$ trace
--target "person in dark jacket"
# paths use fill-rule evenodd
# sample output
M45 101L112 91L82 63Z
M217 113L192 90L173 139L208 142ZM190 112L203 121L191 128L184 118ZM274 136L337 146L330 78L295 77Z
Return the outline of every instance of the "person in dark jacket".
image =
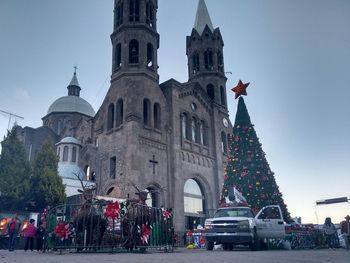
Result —
M46 229L45 231L44 223L41 223L37 230L36 235L36 241L37 247L37 251L42 251L43 249L43 242L45 234Z

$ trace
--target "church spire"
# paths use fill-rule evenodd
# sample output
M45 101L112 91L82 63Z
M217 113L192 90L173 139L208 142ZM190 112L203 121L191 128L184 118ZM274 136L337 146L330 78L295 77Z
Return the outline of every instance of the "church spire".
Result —
M199 0L198 4L196 17L195 21L194 28L198 33L201 36L206 26L208 26L211 31L213 32L214 30L209 13L207 7L205 3L205 0Z
M68 96L80 96L80 90L81 90L76 74L77 67L75 65L74 67L74 74L71 81L70 82L68 88L67 86L68 92Z

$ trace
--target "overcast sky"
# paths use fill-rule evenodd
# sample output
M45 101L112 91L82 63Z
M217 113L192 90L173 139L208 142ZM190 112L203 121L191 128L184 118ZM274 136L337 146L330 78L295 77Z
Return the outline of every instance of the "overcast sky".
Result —
M225 70L233 73L227 75L228 104L232 123L234 121L237 103L229 90L240 80L251 83L245 101L256 131L292 216L301 216L304 222L316 222L323 223L325 216L331 216L338 223L346 214L350 214L350 204L343 204L315 207L316 200L350 195L349 179L350 163L350 21L350 0L205 0L214 26L219 27L225 42L224 52ZM81 96L88 101L98 110L109 87L111 68L111 50L110 35L112 31L113 11L113 0L0 0L0 109L25 117L16 121L22 126L38 127L42 125L41 117L45 116L51 103L59 97L67 95L67 87L72 77L74 64L78 66L78 78L82 89ZM186 36L190 34L194 24L197 0L159 0L158 17L158 30L160 34L159 73L161 83L172 77L181 82L187 82ZM0 113L0 135L2 140L8 125L8 116Z

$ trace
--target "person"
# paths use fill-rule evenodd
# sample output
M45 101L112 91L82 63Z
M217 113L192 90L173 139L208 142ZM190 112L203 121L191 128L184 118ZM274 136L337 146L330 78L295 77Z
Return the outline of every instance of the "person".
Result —
M16 246L16 242L18 234L18 233L20 229L21 222L18 217L18 216L17 212L12 219L10 221L8 225L9 241L9 251L14 251Z
M38 251L44 250L43 249L43 242L45 234L45 229L43 221L39 226L36 232L37 250Z
M32 251L33 251L34 239L34 238L36 234L36 229L35 224L34 226L35 221L34 219L30 219L28 226L26 227L24 231L25 243L24 251L27 251L28 249L28 248Z
M326 237L326 241L329 248L331 248L335 249L335 238L334 238L336 231L336 229L333 223L332 222L330 217L327 217L323 226L323 230Z
M350 232L349 234L350 226L350 217L348 214L344 219L346 220L340 223L341 227L341 234L343 234L344 238L344 239L346 250L349 250L350 240Z

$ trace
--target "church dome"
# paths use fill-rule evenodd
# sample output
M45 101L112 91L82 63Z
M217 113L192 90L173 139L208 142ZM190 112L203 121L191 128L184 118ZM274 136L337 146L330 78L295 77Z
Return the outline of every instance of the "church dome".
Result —
M76 71L75 71L71 81L67 87L68 91L68 96L65 96L58 99L52 103L48 110L47 114L54 113L70 112L70 113L74 112L83 114L92 117L95 115L95 112L91 105L85 100L80 97L80 91L81 89L76 75Z
M76 96L65 96L58 99L52 103L48 110L47 114L59 112L75 112L83 114L92 117L95 115L95 112L91 105L85 100L80 97Z
M64 178L73 179L77 180L77 177L78 175L81 180L84 180L85 176L85 174L83 170L78 166L76 164L66 163L59 163L58 166L58 172L60 176Z
M80 143L76 138L72 137L64 137L59 143L59 144L64 143L76 144L80 145Z

